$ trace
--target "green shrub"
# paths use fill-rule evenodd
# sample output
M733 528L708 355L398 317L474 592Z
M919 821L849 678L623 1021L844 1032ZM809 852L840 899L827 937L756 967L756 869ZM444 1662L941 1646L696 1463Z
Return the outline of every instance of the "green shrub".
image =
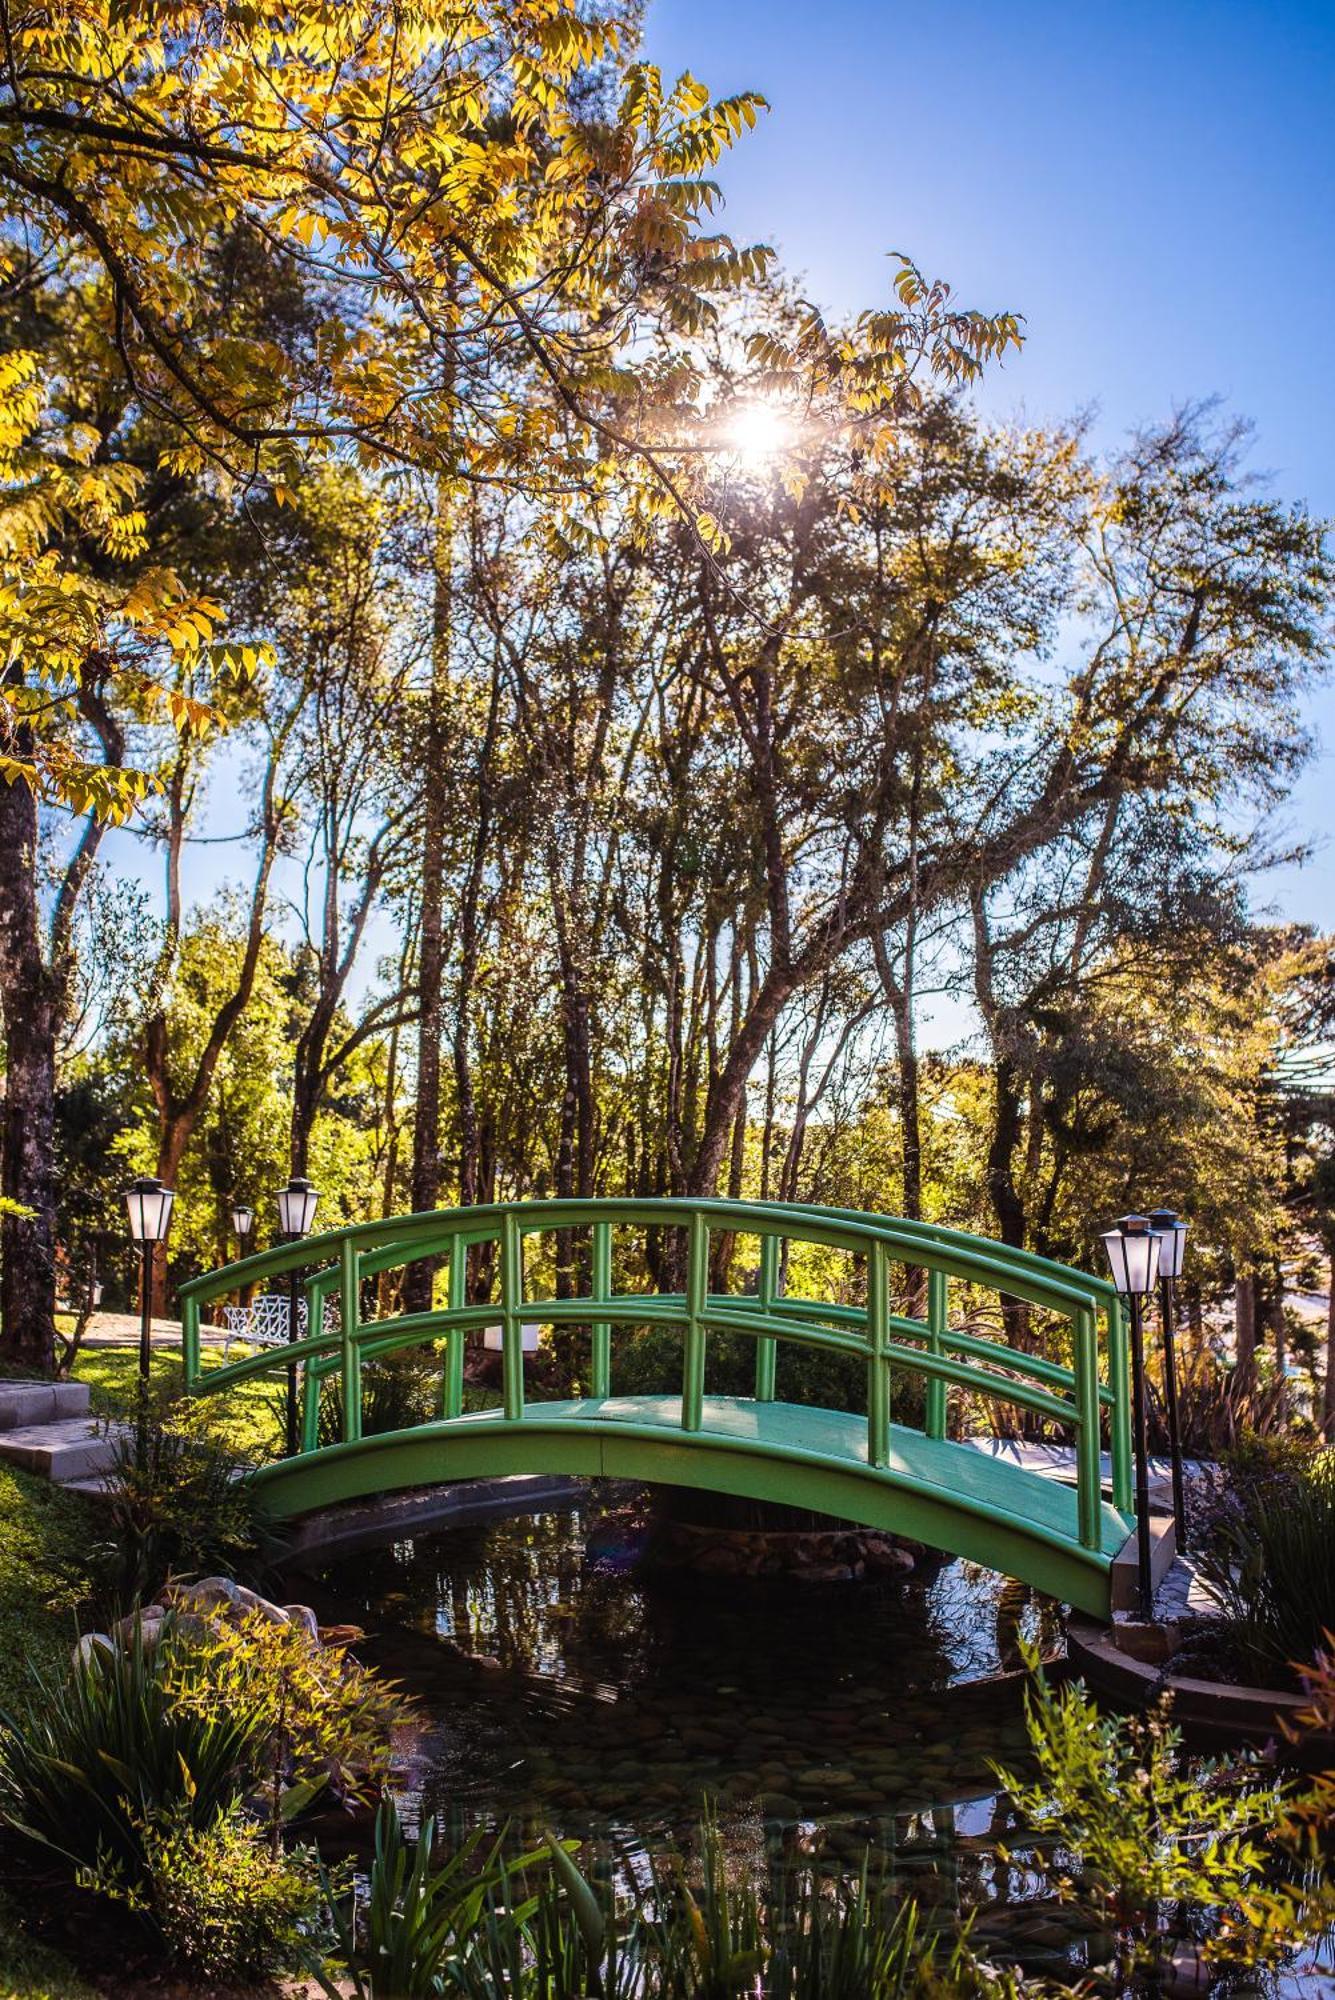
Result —
M302 1966L318 1933L324 1904L317 1858L309 1848L274 1853L254 1820L237 1800L201 1825L179 1805L155 1815L141 1828L144 1862L143 1877L132 1888L108 1870L93 1885L153 1925L173 1959L193 1976L236 1982L264 1979Z
M1315 1450L1269 1440L1252 1440L1225 1463L1225 1479L1202 1510L1196 1538L1197 1565L1229 1622L1235 1647L1259 1677L1271 1684L1312 1663L1327 1633L1335 1629L1335 1450Z
M144 1427L134 1422L119 1441L111 1483L100 1512L111 1533L93 1552L102 1597L122 1605L152 1597L172 1576L234 1571L256 1562L272 1544L254 1488L240 1476L235 1450L217 1430L217 1412L205 1404L184 1402L153 1408Z
M1046 1684L1032 1648L1025 1651L1031 1674L1025 1717L1038 1776L1031 1783L999 1765L992 1766L1022 1820L1046 1847L1056 1893L1086 1909L1094 1926L1115 1936L1118 1956L1118 1992L1129 1990L1136 1975L1161 1970L1171 1941L1243 1907L1269 1869L1268 1837L1280 1820L1283 1796L1275 1781L1258 1783L1255 1767L1189 1766L1181 1755L1181 1733L1169 1725L1162 1708L1136 1717L1102 1716L1079 1682L1054 1691Z
M215 1629L174 1652L165 1675L165 1691L173 1717L194 1717L202 1726L233 1714L247 1717L247 1777L261 1796L273 1846L277 1850L281 1828L330 1785L345 1802L375 1794L388 1772L392 1731L407 1719L409 1709L393 1688L338 1647L324 1647L297 1623L276 1623L264 1610L220 1621Z

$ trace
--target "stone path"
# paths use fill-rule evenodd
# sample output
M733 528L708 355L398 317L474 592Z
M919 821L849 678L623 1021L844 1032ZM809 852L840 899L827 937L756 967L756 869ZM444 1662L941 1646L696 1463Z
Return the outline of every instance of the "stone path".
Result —
M90 1389L86 1383L0 1382L0 1461L74 1490L96 1493L102 1491L116 1462L119 1438L124 1432L124 1425L110 1425L89 1415Z

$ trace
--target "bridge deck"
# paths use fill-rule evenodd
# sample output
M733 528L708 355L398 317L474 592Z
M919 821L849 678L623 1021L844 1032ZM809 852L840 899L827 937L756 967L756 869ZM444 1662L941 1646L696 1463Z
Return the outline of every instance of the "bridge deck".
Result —
M662 1431L677 1441L702 1442L711 1437L782 1458L814 1457L838 1466L926 1486L944 1497L1006 1515L1043 1535L1078 1544L1077 1497L1074 1486L1009 1461L992 1459L961 1443L931 1440L918 1431L891 1425L889 1465L883 1471L868 1464L866 1418L856 1414L777 1402L715 1396L703 1399L703 1431L686 1439L681 1430L681 1397L665 1395L529 1402L522 1422L627 1425ZM1102 1553L1110 1558L1120 1550L1134 1523L1106 1502L1102 1510ZM476 1412L450 1421L450 1430L497 1421L496 1412Z
M463 1478L558 1472L688 1485L806 1508L911 1537L1027 1579L1052 1595L1103 1617L1109 1615L1111 1561L1124 1544L1132 1523L1106 1501L1101 1508L1101 1548L1080 1547L1077 1493L1062 1482L962 1445L892 1425L888 1465L868 1464L866 1418L855 1414L745 1398L706 1396L698 1433L681 1429L681 1398L666 1395L527 1402L518 1419L493 1410L443 1419L406 1431L375 1435L263 1467L256 1476L278 1514L292 1516L347 1498Z

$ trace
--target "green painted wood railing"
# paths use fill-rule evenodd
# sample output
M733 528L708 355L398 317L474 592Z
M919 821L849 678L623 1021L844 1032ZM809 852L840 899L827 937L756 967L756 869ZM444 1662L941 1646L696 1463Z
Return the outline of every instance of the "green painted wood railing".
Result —
M613 1328L664 1324L683 1332L681 1423L686 1432L701 1429L710 1331L739 1332L755 1340L755 1397L774 1401L779 1343L814 1346L863 1358L867 1371L868 1459L874 1467L888 1463L894 1375L917 1374L925 1380L925 1432L932 1439L947 1436L951 1390L1026 1409L1063 1426L1075 1440L1080 1543L1096 1550L1100 1543L1102 1417L1107 1410L1114 1507L1130 1513L1132 1490L1126 1327L1120 1300L1106 1281L965 1232L849 1210L690 1199L541 1201L439 1211L355 1225L266 1251L187 1282L180 1292L187 1386L195 1393L219 1393L251 1376L282 1373L294 1357L304 1368L302 1449L316 1449L320 1386L334 1375L340 1380L345 1441L361 1438L363 1364L400 1350L443 1339L441 1417L462 1413L465 1342L469 1332L501 1325L504 1414L522 1422L525 1406L523 1324L588 1326L590 1333L590 1390L595 1399L610 1395ZM298 1271L308 1300L308 1333L298 1342L204 1370L199 1326L205 1307L242 1287L263 1283ZM951 1285L1028 1304L1069 1324L1072 1365L1065 1365L950 1325ZM616 1291L613 1266L617 1231L675 1230L685 1232L685 1291L675 1294ZM866 1262L866 1305L791 1296L781 1284L787 1250L794 1244L822 1245ZM526 1297L525 1242L561 1230L589 1231L590 1290L586 1296L566 1299ZM362 1320L361 1293L365 1280L425 1258L447 1262L446 1305L385 1320ZM754 1293L710 1292L713 1236L722 1231L759 1239ZM499 1253L499 1299L480 1303L467 1298L468 1251L487 1243ZM926 1318L893 1312L891 1273L895 1265L926 1274ZM325 1332L325 1304L339 1298L340 1330Z

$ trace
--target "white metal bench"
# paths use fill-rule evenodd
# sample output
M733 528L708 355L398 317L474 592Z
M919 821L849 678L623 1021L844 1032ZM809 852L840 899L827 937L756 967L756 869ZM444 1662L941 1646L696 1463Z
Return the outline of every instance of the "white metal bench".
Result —
M249 1305L224 1307L223 1322L226 1335L223 1350L224 1363L234 1340L260 1348L286 1345L288 1340L290 1302L288 1294L258 1294ZM336 1332L341 1324L337 1302L326 1300L322 1324L328 1332ZM306 1299L300 1298L297 1303L297 1338L303 1337L307 1329L308 1312Z

